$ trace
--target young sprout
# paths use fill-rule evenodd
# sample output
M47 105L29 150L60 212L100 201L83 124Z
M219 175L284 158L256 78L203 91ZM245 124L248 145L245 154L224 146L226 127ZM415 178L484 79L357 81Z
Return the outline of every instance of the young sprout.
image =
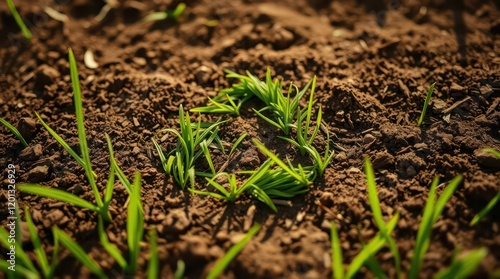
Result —
M26 148L28 145L27 143L19 131L12 125L2 118L0 116L0 123L1 123L9 129L20 141Z
M148 275L148 279L155 279L159 278L159 259L158 255L157 238L157 234L155 229L152 229L149 231L150 245L149 262L147 271Z
M23 21L16 8L12 0L6 0L7 5L13 16L17 24L21 30L24 37L27 41L30 41L32 37L32 35L29 29Z
M246 245L256 233L260 230L261 226L256 224L251 228L248 232L239 242L232 246L224 256L218 260L216 264L208 274L207 279L213 279L217 278L234 259Z
M331 221L331 235L332 257L333 279L343 279L345 274L344 273L343 262L342 249L340 245L340 242L338 234L335 223Z
M218 134L218 126L224 122L218 121L215 123L211 123L205 128L203 127L200 119L197 124L192 125L188 112L184 112L182 105L180 105L179 112L180 132L170 128L161 130L160 133L165 132L173 133L178 139L176 149L168 154L163 153L161 148L157 141L153 138L153 142L157 150L164 169L168 175L173 174L174 180L184 189L189 181L193 187L195 175L212 177L215 173L215 169L212 162L208 147L213 141L220 142ZM202 155L204 155L211 169L212 174L195 172L194 162Z
M497 192L497 193L493 199L476 215L474 217L471 221L469 225L473 226L475 225L494 208L500 199L500 192ZM487 149L483 149L484 152L486 152L490 153L499 159L500 159L500 152L494 149L488 148Z
M446 187L439 198L435 202L436 188L439 182L437 177L434 179L427 199L422 218L417 235L409 276L410 279L414 279L418 278L422 261L430 243L430 237L433 224L437 221L447 202L451 197L462 180L462 176L456 176Z
M244 139L244 138L249 135L246 133L242 133L244 134L241 134L239 138L236 140L231 149L229 155L233 154L234 152Z
M128 262L122 255L119 249L109 241L105 231L102 218L99 215L98 224L98 233L101 244L109 254L128 275L135 275L137 268L137 263L141 247L140 243L143 237L144 227L144 218L141 199L141 176L139 172L135 172L134 179L130 202L127 209L127 239L129 259ZM152 257L150 260L150 268L155 269L157 265L157 258ZM152 251L156 247L154 243L152 246Z
M430 87L427 94L424 104L422 112L418 122L418 127L420 127L422 125L426 112L431 96L434 90L435 83L433 83Z
M370 205L376 225L387 242L390 250L394 258L397 277L400 278L401 274L401 261L398 249L394 240L390 235L387 225L384 221L382 216L382 212L377 192L374 171L369 158L365 158L365 173L367 178L367 182L368 196Z
M435 277L437 279L464 279L469 277L477 268L488 253L488 249L484 248L474 250L470 251L467 255L462 257L458 257L456 253L452 260L451 266L437 273ZM496 278L494 276L490 278Z
M142 21L145 22L156 21L160 21L168 19L171 19L177 21L184 12L186 8L186 4L184 3L179 3L174 10L168 10L165 12L154 12L145 17Z

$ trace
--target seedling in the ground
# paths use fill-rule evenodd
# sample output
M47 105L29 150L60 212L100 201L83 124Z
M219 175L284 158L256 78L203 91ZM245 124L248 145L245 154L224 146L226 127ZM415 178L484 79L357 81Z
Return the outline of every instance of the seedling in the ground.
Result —
M475 250L470 251L466 256L460 257L459 258L458 253L455 254L452 260L451 266L437 273L435 277L437 279L462 279L469 278L479 265L486 256L488 254L488 250L485 248L480 248ZM490 278L498 278L493 276Z
M207 176L211 176L215 174L215 170L212 163L208 147L213 141L220 141L217 133L219 125L224 122L218 121L205 128L202 127L201 120L196 124L192 125L188 112L184 112L182 105L180 105L179 112L180 132L170 128L161 130L160 133L173 133L178 139L176 149L169 153L165 154L162 150L160 146L154 138L152 140L157 150L164 169L168 175L173 175L175 181L184 189L189 181L193 189L194 183L195 175ZM194 163L201 155L205 155L207 161L211 168L212 174L199 172L195 171Z
M307 108L297 109L296 139L296 140L287 137L277 136L280 138L296 146L304 156L306 152L315 161L315 165L320 176L322 176L326 168L335 154L333 150L330 153L330 139L329 132L325 131L327 135L325 153L324 158L314 146L313 143L321 128L322 114L322 110L320 106L316 119L316 125L315 125L311 135L308 134L311 126L312 107L315 102L314 95L316 83L316 77L314 77L312 81L311 93Z
M208 275L206 279L213 279L217 278L234 259L251 239L260 229L260 225L254 225L248 232L239 242L232 246L224 256L218 260L216 264L212 269Z
M500 191L499 191L492 200L488 203L484 209L483 209L475 216L474 217L470 223L471 227L475 225L485 216L494 208L500 199ZM500 159L500 152L494 149L488 148L487 149L483 149L484 152L486 152L490 153L499 159Z
M367 180L368 198L375 222L382 235L388 243L390 250L394 258L397 277L400 278L401 274L401 261L398 249L394 240L390 234L387 225L384 221L382 216L382 212L377 192L374 171L369 158L365 158L365 172Z
M419 228L415 245L413 257L411 263L411 267L409 275L409 279L415 279L419 277L420 267L430 243L431 239L430 237L433 224L437 221L447 202L451 197L462 180L462 176L456 176L447 186L437 200L435 200L436 192L436 188L439 182L438 178L436 177L433 182L425 205L421 222Z
M25 207L24 214L25 212L26 222L38 265L40 268L40 273L35 267L22 247L21 234L20 228L16 232L15 242L9 241L9 233L2 227L0 227L0 242L5 248L10 249L15 246L15 259L18 259L18 264L14 264L14 271L8 267L11 265L6 261L0 261L0 269L6 272L9 277L16 278L20 276L24 278L53 278L59 260L58 255L60 250L59 246L62 245L80 262L89 268L89 270L100 278L106 278L105 274L92 258L89 257L85 251L64 232L55 227L52 229L54 237L54 245L50 263L44 249L42 243L27 207ZM16 229L21 227L19 214L15 214L17 218L15 222Z
M122 269L129 275L134 275L137 269L137 262L140 251L140 243L143 237L144 229L144 218L141 199L141 178L140 173L136 172L133 184L130 202L127 209L127 234L128 252L129 258L128 262L122 255L118 248L109 241L104 228L104 222L100 216L98 220L98 233L101 244L105 249L115 260ZM157 270L157 258L154 257L149 260L153 262L150 265L151 271ZM156 244L153 243L151 246L153 250L156 249Z
M2 118L0 116L0 123L1 123L7 127L20 141L26 148L28 145L27 143L19 131L12 125Z
M24 37L27 41L30 41L32 37L32 35L29 29L23 21L16 8L12 0L6 0L7 5L13 16L17 24L21 30Z
M158 21L166 20L167 19L171 19L177 21L184 12L186 8L186 4L184 3L179 3L174 10L168 10L165 12L154 12L150 14L143 19L143 22Z
M157 238L157 234L155 229L151 229L149 232L149 237L150 239L149 246L150 244L149 262L147 271L148 275L148 279L155 279L159 278L159 259L158 255Z
M427 94L422 111L421 115L419 119L418 124L419 128L423 123L423 119L424 120L428 105L430 101L431 96L434 90L435 83L433 83L430 87Z

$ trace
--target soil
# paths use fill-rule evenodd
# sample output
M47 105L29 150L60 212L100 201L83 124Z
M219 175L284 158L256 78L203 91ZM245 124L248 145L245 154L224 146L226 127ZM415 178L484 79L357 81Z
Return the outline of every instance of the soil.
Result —
M68 191L90 201L93 197L83 170L43 128L34 115L35 110L77 151L78 142L67 56L68 46L73 49L78 61L83 94L85 122L92 161L100 189L104 189L109 169L105 133L111 136L118 163L130 178L137 169L143 175L142 192L147 227L158 230L161 276L171 278L179 258L186 263L186 278L202 278L232 244L256 222L264 226L229 266L222 278L331 278L330 221L337 223L346 264L362 249L360 239L369 240L377 233L368 201L362 158L369 156L374 164L383 212L387 219L399 210L401 218L393 234L402 257L403 270L408 271L422 211L432 179L438 174L445 183L461 173L465 178L450 200L432 231L432 240L419 276L427 278L449 265L455 251L487 247L489 252L474 276L481 279L500 267L500 239L498 206L474 228L468 223L500 189L500 162L479 151L486 147L500 149L500 14L498 1L423 1L407 0L385 1L336 1L316 0L282 1L208 0L188 1L186 11L179 22L140 23L140 19L149 13L175 7L178 1L157 0L146 3L124 0L100 22L94 19L104 5L104 1L30 1L16 1L19 11L29 23L34 36L31 44L22 43L19 31L4 2L0 3L1 117L18 127L30 145L26 148L4 127L0 128L0 161L3 177L7 178L7 164L14 164L18 171L17 182L34 182ZM247 70L262 78L268 66L274 75L302 86L316 74L318 79L316 94L335 145L337 154L321 179L317 180L306 195L293 198L291 207L279 206L278 214L249 196L233 203L188 194L166 178L151 140L155 133L165 127L178 127L178 108L181 103L187 109L206 104L208 98L234 82L225 78L223 68L242 73ZM29 207L46 251L53 248L51 227L56 225L69 234L97 261L111 278L121 278L120 268L97 242L96 214L53 200L18 193L20 205ZM232 143L244 132L262 141L272 150L295 157L297 151L276 137L280 132L256 116L250 108L263 106L258 100L252 100L242 107L242 114L220 127L223 142ZM126 189L117 183L112 206L113 221L106 229L111 241L126 253ZM249 140L245 140L226 170L255 169L265 159ZM57 270L58 277L90 277L89 271L64 252ZM376 255L388 277L395 278L394 262L387 248ZM429 86L435 82L436 87L422 128L416 126ZM65 23L54 20L42 11L45 4L70 17ZM99 66L95 69L85 68L83 56L87 49L92 50ZM147 262L148 240L146 235L140 261L141 271L137 278L143 278ZM220 153L214 155L215 165L221 168L230 158ZM173 138L160 141L165 150L173 147ZM33 248L26 237L25 248L35 260ZM5 182L0 199L4 205L7 196ZM205 115L202 119L215 121L218 115ZM208 20L217 20L217 26L207 26ZM371 277L364 267L359 276ZM3 205L0 215L7 216L7 209Z

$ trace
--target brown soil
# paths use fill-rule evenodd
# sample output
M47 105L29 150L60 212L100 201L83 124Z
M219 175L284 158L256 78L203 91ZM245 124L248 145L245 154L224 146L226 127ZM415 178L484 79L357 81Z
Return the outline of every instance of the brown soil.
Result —
M433 177L439 175L444 183L460 173L466 177L434 226L430 248L424 262L421 277L426 278L448 265L455 250L487 247L490 252L475 275L480 278L500 267L499 215L491 214L476 227L469 227L468 223L500 188L500 163L477 151L487 147L500 149L500 17L498 1L467 1L324 1L320 0L282 1L190 1L181 23L164 22L143 24L138 20L150 12L175 7L177 1L161 0L146 4L125 0L100 23L94 20L104 3L100 1L16 1L20 12L30 22L34 37L31 44L21 45L19 31L2 0L0 6L1 116L21 129L30 145L26 150L5 127L0 128L0 165L5 178L8 163L16 164L19 182L36 182L68 191L89 200L93 199L82 168L56 143L34 118L35 110L73 147L78 148L78 141L67 58L67 48L72 47L78 60L84 100L85 120L93 166L100 179L99 187L104 188L109 166L104 132L111 136L118 162L129 177L138 169L143 176L143 197L147 227L158 230L162 277L171 277L179 258L186 262L186 278L198 278L207 274L215 262L252 223L260 223L264 227L228 268L223 278L331 278L329 221L336 220L347 264L361 249L360 237L368 240L377 232L368 203L362 160L368 155L374 163L382 206L385 216L401 211L401 219L394 234L402 257L403 270L408 270L423 206ZM162 127L177 127L179 105L189 108L206 104L207 98L230 84L222 72L225 67L241 73L246 69L263 78L267 66L275 75L303 86L314 75L318 76L317 96L334 139L338 153L322 179L318 180L307 195L294 198L292 207L280 207L276 214L264 205L250 198L244 198L234 204L188 194L166 179L150 138ZM57 225L72 236L113 277L121 277L119 268L98 243L95 214L60 202L28 195L20 195L21 204L29 206L47 251L51 251L51 227ZM274 151L296 152L277 138L278 131L255 116L250 107L263 105L254 99L243 107L243 114L221 128L222 139L231 144L243 131L259 139ZM112 206L114 220L107 228L110 239L126 252L126 190L117 185ZM255 168L263 159L249 141L244 141L231 169ZM67 254L62 254L57 275L87 277L90 273ZM423 129L416 126L428 87L436 81L436 87ZM396 276L389 250L382 250L377 257L390 278ZM69 16L70 20L63 24L47 16L42 9L46 4ZM83 54L91 48L100 67L94 70L84 67ZM140 263L144 271L147 260L147 236ZM228 158L220 154L215 160L219 168ZM213 19L218 20L217 27L207 27L204 23ZM7 195L3 190L0 200L5 201ZM2 206L0 214L6 216L6 208ZM213 120L218 116L204 116Z

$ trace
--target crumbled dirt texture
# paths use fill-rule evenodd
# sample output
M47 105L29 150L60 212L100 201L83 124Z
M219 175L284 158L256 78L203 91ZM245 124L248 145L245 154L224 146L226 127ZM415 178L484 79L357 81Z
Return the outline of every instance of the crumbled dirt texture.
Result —
M402 258L403 270L408 271L414 243L431 179L438 174L444 183L461 173L465 178L433 228L431 245L422 267L421 277L426 278L448 265L455 250L460 246L465 251L486 246L490 252L475 275L480 279L500 267L500 239L498 207L474 228L467 226L471 219L500 189L500 163L477 151L487 147L500 149L500 24L499 1L468 1L348 1L296 0L280 1L208 0L190 1L180 24L171 22L139 23L147 13L175 7L178 1L156 0L144 4L124 0L99 23L95 19L105 1L16 1L19 11L30 22L34 37L32 43L24 46L20 43L20 33L4 2L0 2L1 116L19 128L30 145L26 150L5 127L0 127L0 166L5 179L9 162L17 166L17 182L36 182L70 192L92 202L93 198L82 168L50 136L36 120L34 110L77 151L78 143L66 48L72 47L78 60L84 101L85 119L89 146L100 189L104 189L109 169L105 133L112 138L118 163L130 178L136 170L143 175L143 198L147 227L158 230L162 278L171 278L178 259L186 261L186 278L198 278L206 275L215 262L252 223L261 223L263 228L227 269L223 278L331 278L329 222L334 220L338 226L346 263L350 262L361 248L360 238L369 239L377 232L368 203L362 160L367 155L374 161L383 213L388 217L400 210L401 218L394 233ZM224 77L224 67L242 73L247 69L262 78L268 66L275 75L303 86L314 75L318 76L317 95L338 153L322 179L316 181L307 195L294 198L292 208L281 206L276 214L261 203L246 197L233 204L189 194L166 180L150 138L161 128L177 126L179 104L189 109L206 103L207 99L232 82ZM60 202L19 193L20 205L29 207L47 251L52 249L51 227L56 225L72 236L106 271L110 277L122 277L119 267L98 243L95 214ZM263 107L259 101L253 100L243 107L242 115L221 127L222 140L231 144L243 131L259 139L272 149L294 157L298 152L275 137L281 133L255 116L250 107ZM117 184L111 207L114 221L106 227L110 240L126 253L126 189ZM264 158L246 139L239 149L240 155L230 162L228 170L257 167ZM64 252L56 274L62 277L89 277L89 271ZM436 81L436 86L423 128L416 127L428 87ZM377 257L390 278L395 276L393 260L386 248ZM50 18L43 11L44 4L70 16L65 24ZM86 49L92 49L99 68L87 69L82 60ZM143 271L147 263L148 238L146 235L140 263ZM229 158L217 153L214 159L218 168ZM165 149L173 148L173 138L161 141ZM218 26L206 27L207 20L218 20ZM32 245L24 246L34 260ZM0 197L3 203L6 199L5 186ZM204 116L204 120L215 120L218 116ZM2 206L0 214L6 216L6 207ZM364 268L360 274L369 276Z

